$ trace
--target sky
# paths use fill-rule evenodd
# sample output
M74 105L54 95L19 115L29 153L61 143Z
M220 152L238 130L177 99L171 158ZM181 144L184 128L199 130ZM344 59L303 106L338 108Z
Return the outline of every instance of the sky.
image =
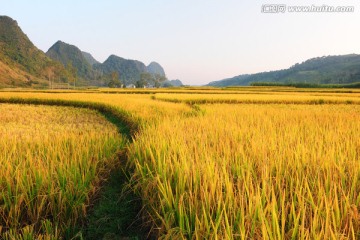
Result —
M0 15L6 15L14 19L35 45L45 52L58 40L77 46L83 51L91 53L98 61L103 62L112 54L125 58L140 60L147 65L153 61L160 63L165 70L168 79L179 79L186 85L202 85L214 81L239 75L287 68L310 58L331 55L338 55L355 53L360 54L360 0L301 0L248 0L141 0L64 0L60 1L48 0L0 0ZM288 12L288 6L313 6L353 6L355 11L350 13L300 12ZM271 4L286 4L286 11L279 13L265 13L261 10L268 11Z

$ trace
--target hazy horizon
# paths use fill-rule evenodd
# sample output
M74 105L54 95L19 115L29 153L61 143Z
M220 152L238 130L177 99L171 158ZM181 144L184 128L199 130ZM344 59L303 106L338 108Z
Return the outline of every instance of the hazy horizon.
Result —
M152 61L162 64L169 79L179 79L186 85L202 85L214 81L239 75L287 68L296 63L315 57L359 53L360 34L358 30L360 2L352 0L348 1L294 1L290 2L261 1L242 3L238 1L184 1L170 2L162 0L149 2L139 1L116 1L106 0L101 2L80 0L75 2L65 1L59 2L33 1L29 2L23 0L14 2L6 1L2 3L0 15L6 15L16 20L24 32L37 47L45 52L58 40L77 46L83 51L91 53L101 63L112 54L129 59L135 59L148 64ZM321 6L325 4L329 6L354 6L354 12L344 13L306 12L262 13L262 7L266 4L287 4L287 6Z

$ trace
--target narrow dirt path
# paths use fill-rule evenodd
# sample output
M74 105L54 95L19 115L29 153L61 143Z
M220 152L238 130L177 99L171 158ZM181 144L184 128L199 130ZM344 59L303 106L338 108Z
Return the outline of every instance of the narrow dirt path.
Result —
M85 224L81 230L82 239L135 239L146 239L146 235L144 229L141 228L141 222L139 218L139 213L141 209L141 199L128 190L127 189L127 178L120 168L112 171L111 175L101 191L99 199L89 213Z
M91 206L83 224L70 229L65 234L64 239L111 239L128 240L132 239L136 240L149 239L147 236L148 230L144 228L139 214L142 208L141 198L135 195L128 186L128 179L131 175L131 170L123 168L126 164L126 153L123 151L117 155L118 161L118 165L113 169L109 169L110 173L108 178L104 183ZM41 105L64 106L69 106L83 108L89 108L100 112L106 119L117 127L119 133L126 137L131 145L132 133L136 131L133 129L135 125L129 126L126 120L122 119L121 113L115 112L112 108L108 108L102 104L78 102L74 101L53 100L25 99L18 98L14 99L0 99L0 103L25 104Z

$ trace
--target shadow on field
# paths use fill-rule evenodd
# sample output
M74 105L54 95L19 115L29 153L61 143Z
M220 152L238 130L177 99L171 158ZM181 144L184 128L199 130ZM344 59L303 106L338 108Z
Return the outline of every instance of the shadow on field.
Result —
M81 231L81 235L77 239L116 239L122 240L129 239L146 239L147 229L143 229L141 219L139 215L141 208L141 199L135 195L127 186L127 179L124 173L119 169L112 171L108 180L104 185L100 193L99 199L91 210Z
M108 240L112 239L117 240L138 240L149 239L148 236L149 229L144 226L141 218L142 202L140 197L135 195L129 186L128 181L133 171L125 167L127 164L127 157L125 151L121 151L117 156L118 160L118 164L110 173L109 177L105 183L104 181L102 188L98 194L98 196L90 210L83 226L78 231L78 235L69 239L82 239L97 240L99 239ZM120 134L124 135L130 142L132 138L131 131L127 125L122 122L112 114L103 114L106 119L117 127Z

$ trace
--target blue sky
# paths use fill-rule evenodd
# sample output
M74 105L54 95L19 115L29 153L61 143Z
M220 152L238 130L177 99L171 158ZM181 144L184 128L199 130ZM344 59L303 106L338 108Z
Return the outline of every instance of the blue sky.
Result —
M81 50L89 52L102 63L111 53L129 59L136 59L148 64L152 61L157 61L163 66L169 79L179 79L190 85L199 85L241 74L252 73L287 68L296 63L317 56L360 53L360 2L356 0L316 0L290 1L254 0L250 1L232 0L178 0L127 0L77 0L49 1L1 0L0 15L7 15L18 21L19 25L38 48L45 51L58 40L78 46ZM355 13L283 13L273 14L260 12L263 4L312 5L355 6Z

